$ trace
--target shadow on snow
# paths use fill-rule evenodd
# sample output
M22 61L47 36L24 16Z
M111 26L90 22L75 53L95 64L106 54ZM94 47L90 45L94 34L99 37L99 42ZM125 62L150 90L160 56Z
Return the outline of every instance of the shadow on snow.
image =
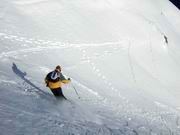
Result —
M20 70L14 62L12 65L12 71L26 83L34 89L34 93L35 92L40 96L48 98L52 98L51 94L45 92L34 84L29 80L26 78L24 77L28 74L27 73Z

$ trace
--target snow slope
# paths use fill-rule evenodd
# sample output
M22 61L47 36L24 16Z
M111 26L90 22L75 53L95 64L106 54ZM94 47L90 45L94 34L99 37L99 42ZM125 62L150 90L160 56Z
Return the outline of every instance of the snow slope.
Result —
M28 134L26 135L39 134L63 135L70 134L100 134L104 135L108 134L141 135L180 135L180 117L179 113L180 109L180 61L180 45L180 12L167 0L133 0L129 1L123 0L93 0L89 1L77 0L1 0L0 9L0 119L0 130L2 135L18 134ZM44 78L58 63L62 66L63 73L68 77L72 78L71 84L63 86L63 90L65 95L70 101L57 102L44 83ZM76 88L81 98L79 100L72 86Z

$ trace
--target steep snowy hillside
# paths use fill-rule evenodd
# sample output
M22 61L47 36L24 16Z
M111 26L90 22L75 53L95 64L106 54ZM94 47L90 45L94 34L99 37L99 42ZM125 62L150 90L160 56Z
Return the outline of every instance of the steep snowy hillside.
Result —
M108 135L112 134L135 135L180 135L180 61L179 63L180 55L180 13L170 1L166 0L90 0L90 1L78 0L1 0L0 5L0 122L0 130L2 135L18 134L25 134L29 135L36 134L59 135L80 134L97 134ZM56 65L61 65L63 74L73 79L70 84L64 85L63 92L70 101L57 101L44 83L44 78L48 72L53 71ZM77 89L80 99L78 97L73 87Z

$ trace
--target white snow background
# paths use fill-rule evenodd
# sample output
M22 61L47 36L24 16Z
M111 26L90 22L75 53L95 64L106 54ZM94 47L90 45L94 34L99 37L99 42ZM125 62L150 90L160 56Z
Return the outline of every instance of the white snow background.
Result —
M180 135L180 26L180 12L174 5L167 0L76 0L0 0L0 134L3 135L109 135ZM63 86L63 91L65 95L70 101L57 102L49 90L45 85L44 80L46 74L54 69L56 65L61 65L63 74L72 79L71 83ZM77 89L80 99L73 88L73 86Z

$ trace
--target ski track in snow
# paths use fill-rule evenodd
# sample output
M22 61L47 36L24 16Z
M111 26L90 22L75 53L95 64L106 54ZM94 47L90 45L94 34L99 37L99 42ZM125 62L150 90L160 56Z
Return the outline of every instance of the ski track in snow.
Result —
M104 84L108 86L111 90L118 94L119 98L121 98L126 104L127 105L128 104L134 108L132 104L130 104L128 100L124 97L121 94L112 84L108 79L100 70L93 61L93 58L89 56L88 55L86 51L86 47L98 47L111 46L115 48L114 51L117 51L117 49L126 49L128 52L129 60L130 58L130 46L129 44L129 48L123 48L123 44L128 44L130 40L130 39L125 38L118 42L101 43L97 44L74 44L64 43L52 41L48 41L40 39L35 39L31 38L21 37L14 35L9 35L5 33L0 33L0 39L3 40L9 40L13 42L17 42L31 44L33 45L33 47L25 46L22 43L21 45L26 48L10 51L4 52L0 52L0 56L1 60L5 58L10 58L19 55L21 55L34 52L40 52L48 49L59 49L70 48L75 47L73 48L78 48L81 53L82 53L83 57L81 62L88 62L92 69L96 74L96 76L102 80L103 80ZM46 126L46 123L51 123L50 125L54 126L58 126L60 129L54 132L53 134L56 134L63 130L63 128L70 128L70 127L77 130L77 129L84 128L84 125L79 121L80 122L76 121L74 123L66 121L61 118L60 119L60 120L52 118L47 115L43 116L41 114L35 116L43 119L40 122L41 126ZM97 127L94 126L93 129L95 134L102 134L106 133L111 134L115 132L115 129L112 129L103 125L96 125ZM75 84L79 86L80 87L84 88L88 91L93 94L100 100L106 104L108 104L109 101L103 97L98 93L75 80ZM170 127L167 125L166 121L163 116L164 115L168 115L168 113L166 112L162 112L159 114L154 114L154 119L155 118L160 118L161 124L163 124L169 132L168 134L170 135L174 134ZM22 112L19 114L24 114L34 116L34 114L29 112L23 111L13 107L7 106L2 105L4 104L0 104L0 107L4 107L16 112ZM138 129L133 129L129 127L129 122L127 120L127 124L126 126L128 127L126 132L130 133L130 130L132 134L139 135L138 130L143 127L140 126L136 128ZM103 52L105 53L103 54L96 54L96 57L102 57L107 55L111 55L112 52L109 52L108 50ZM176 123L177 128L180 128L180 118L178 115L174 121L175 125ZM132 74L134 81L136 81L135 76L133 72L133 67L132 63L130 63ZM86 128L90 127L86 131L91 130L92 126L91 123L87 123ZM149 129L146 133L150 134L149 135L153 134L153 133L152 129ZM118 133L125 133L125 131L123 131L119 130ZM28 87L28 92L30 89L29 87L25 85L24 87ZM157 103L157 106L161 106L162 107L161 105ZM149 114L144 114L144 116L148 115ZM152 113L150 117L153 117ZM148 128L146 125L144 128ZM145 44L145 41L144 43L141 44ZM163 107L166 108L168 107Z
M110 46L114 46L116 50L118 46L116 45L126 44L124 43L129 42L130 39L128 38L123 38L118 41L120 42L116 42L98 43L91 43L89 44L85 43L77 44L69 43L65 43L53 41L48 40L36 39L24 37L17 36L15 35L11 35L4 33L0 33L0 37L2 41L3 40L7 39L13 42L14 41L22 42L23 44L19 45L22 46L27 47L29 46L23 43L33 44L31 45L35 47L31 47L23 49L16 50L5 52L1 52L0 54L0 58L7 57L11 55L15 55L21 53L33 52L40 51L48 49L55 49L70 48L74 47L75 48L80 48L81 51L83 52L81 48L81 47L99 47ZM107 51L104 52L107 54L112 53L107 50ZM147 42L139 42L139 44L144 44ZM133 40L132 38L131 40Z

